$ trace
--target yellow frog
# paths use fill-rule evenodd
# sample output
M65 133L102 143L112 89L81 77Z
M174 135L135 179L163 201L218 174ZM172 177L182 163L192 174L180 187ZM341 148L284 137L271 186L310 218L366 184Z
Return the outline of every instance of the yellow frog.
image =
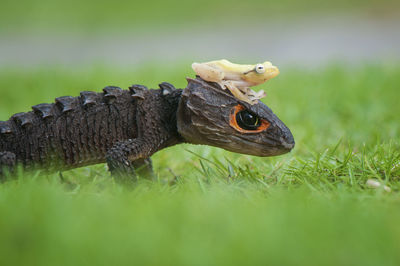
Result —
M277 67L273 66L270 62L266 61L266 62L254 65L244 65L231 63L230 61L223 59L222 60L212 61L204 63L193 63L192 66L193 70L204 80L218 83L223 89L228 88L235 97L243 101L253 104L257 103L259 99L265 96L265 92L261 90L257 93L250 89L250 87L261 84L278 75L279 71Z

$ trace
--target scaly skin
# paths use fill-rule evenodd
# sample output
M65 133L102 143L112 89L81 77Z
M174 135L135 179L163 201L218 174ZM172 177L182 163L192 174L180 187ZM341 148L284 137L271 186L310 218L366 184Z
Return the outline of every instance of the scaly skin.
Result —
M218 89L218 85L198 79L188 79L189 83L185 90L175 89L170 83L162 83L159 90L150 90L140 85L134 85L127 91L113 86L104 88L102 93L84 92L78 97L57 97L55 104L42 104L33 106L31 112L15 114L7 121L0 121L0 176L7 172L13 172L16 165L20 164L28 169L39 168L51 171L60 171L94 164L107 162L112 174L119 177L136 176L135 168L141 168L144 174L152 173L150 156L163 148L184 142L211 145L238 152L263 156L277 155L290 151L294 144L293 138L289 130L272 112L268 107L261 102L253 106L238 100L231 95ZM226 116L230 114L232 106L239 104L271 123L269 130L255 134L244 134L233 129L227 122Z

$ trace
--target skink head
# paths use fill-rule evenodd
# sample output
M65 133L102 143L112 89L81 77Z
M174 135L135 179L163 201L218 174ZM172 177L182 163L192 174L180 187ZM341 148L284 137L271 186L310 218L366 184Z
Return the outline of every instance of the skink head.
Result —
M283 154L288 152L294 147L295 143L292 135L290 131L284 124L264 103L260 102L254 105L250 105L237 99L226 92L218 88L218 85L206 82L199 78L195 79L188 79L188 85L182 95L178 110L178 130L182 137L188 142L196 144L203 144L215 146L234 152L259 156L271 156Z

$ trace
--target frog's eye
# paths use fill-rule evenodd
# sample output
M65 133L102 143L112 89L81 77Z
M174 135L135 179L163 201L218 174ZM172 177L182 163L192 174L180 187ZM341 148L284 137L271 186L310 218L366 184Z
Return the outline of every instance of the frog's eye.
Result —
M260 118L255 114L246 109L243 105L237 105L232 109L230 117L230 126L231 126L236 130L242 133L257 133L261 132L265 130L269 127L270 124L266 121L265 120Z
M255 67L255 71L259 74L261 74L265 73L265 67L261 64L257 64Z

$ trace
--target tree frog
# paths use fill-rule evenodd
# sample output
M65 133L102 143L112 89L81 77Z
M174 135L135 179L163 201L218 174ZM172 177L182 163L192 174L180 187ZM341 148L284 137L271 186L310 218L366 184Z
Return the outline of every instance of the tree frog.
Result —
M280 71L268 61L254 65L250 65L234 64L227 60L223 59L221 60L213 61L202 63L193 63L192 66L193 70L204 80L218 83L224 91L227 87L235 97L251 104L257 103L260 98L265 97L265 92L262 90L257 93L249 88L261 84L278 75Z

